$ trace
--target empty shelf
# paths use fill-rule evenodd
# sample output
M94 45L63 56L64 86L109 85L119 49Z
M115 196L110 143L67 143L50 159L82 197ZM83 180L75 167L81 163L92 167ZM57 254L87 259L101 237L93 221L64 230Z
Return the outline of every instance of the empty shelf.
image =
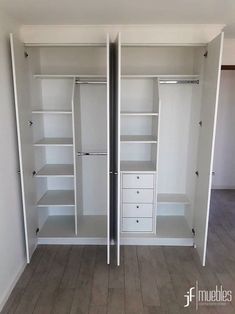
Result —
M157 229L156 227L157 233L157 237L166 238L188 238L193 237L193 235L184 216L158 216L157 219Z
M70 206L74 206L75 202L74 201L74 191L72 190L48 190L37 203L37 207L57 206L59 207Z
M38 236L39 238L58 237L75 237L75 217L71 215L72 216L49 216L39 232Z
M121 115L124 116L158 116L158 113L150 112L121 112Z
M151 78L168 79L198 79L201 77L197 74L161 74L123 74L122 77L124 79L137 79Z
M78 236L75 235L75 217L71 215L72 216L49 216L44 224L38 234L39 238L81 238L102 238L106 239L107 235L107 220L106 216L102 215L96 216L91 215L83 216L78 216Z
M152 172L156 171L156 167L154 165L151 161L121 161L121 166L120 164L121 170L121 171L126 172Z
M156 137L149 135L151 136L145 135L122 135L121 138L121 142L126 143L157 143L157 141Z
M37 172L36 177L52 177L50 176L57 177L73 177L74 175L74 168L72 164L47 164L41 169Z
M121 233L121 244L130 245L161 245L166 246L164 245L171 246L192 246L194 241L192 232L184 216L158 216L156 226L156 234L141 233L131 233L127 234Z
M71 138L44 138L34 143L34 146L73 146L73 139Z
M158 194L157 198L157 202L163 204L189 204L189 200L187 196L184 194Z
M72 111L70 110L33 110L32 113L35 114L72 114Z
M45 74L34 74L33 76L34 78L45 79L62 79L66 78L70 79L77 78L106 78L106 76L104 75L98 75L80 74L49 74L43 73Z

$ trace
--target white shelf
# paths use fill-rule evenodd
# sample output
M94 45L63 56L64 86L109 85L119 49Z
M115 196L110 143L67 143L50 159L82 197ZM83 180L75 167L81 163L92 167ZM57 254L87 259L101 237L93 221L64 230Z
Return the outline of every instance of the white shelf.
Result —
M157 202L160 204L188 204L190 203L188 197L184 194L158 194L157 198Z
M69 237L75 237L75 217L71 215L72 216L67 215L69 216L49 216L39 232L38 237L40 238Z
M37 207L46 207L50 206L62 207L73 206L75 205L74 198L74 191L72 190L48 190L37 203Z
M69 114L72 114L72 111L70 110L33 110L32 113L35 114L67 114L65 115Z
M121 78L126 79L138 79L150 78L169 79L199 79L200 77L199 75L195 74L190 75L190 74L154 74L125 74L121 76L123 77Z
M156 116L160 115L158 113L150 112L121 112L121 115L124 116Z
M105 238L106 241L107 233L107 220L106 216L102 215L96 216L91 215L83 216L82 215L78 217L78 234L76 237L74 229L75 217L73 216L49 216L39 233L39 238L65 238L69 237L74 238Z
M74 177L74 168L72 164L47 164L41 169L37 172L36 177Z
M156 227L157 233L157 237L164 238L193 238L193 235L190 229L184 216L158 216L157 219L157 229Z
M149 135L122 135L121 138L121 142L124 143L157 143L157 138L153 136Z
M136 233L121 233L121 244L126 245L146 245L179 246L192 246L194 241L192 232L184 216L158 216L156 226L156 234L140 233L142 234Z
M71 138L44 138L34 143L34 146L73 146L73 139Z
M90 78L106 78L106 76L104 75L96 75L78 74L34 74L33 76L34 78L45 79L62 79L67 78L71 79L76 78L85 78L83 79Z
M156 171L156 167L154 165L151 161L121 161L120 167L122 172L154 172Z

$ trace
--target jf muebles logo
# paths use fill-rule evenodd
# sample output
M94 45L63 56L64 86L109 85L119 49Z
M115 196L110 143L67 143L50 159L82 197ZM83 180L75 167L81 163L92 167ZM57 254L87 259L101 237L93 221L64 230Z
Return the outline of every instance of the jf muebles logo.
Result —
M198 311L198 307L202 305L225 305L230 302L232 301L232 291L230 290L224 290L222 285L218 286L216 284L215 289L211 290L205 290L199 289L198 281L196 281L195 286L193 286L188 290L184 296L185 298L185 303L184 307L189 307L195 300L195 306Z

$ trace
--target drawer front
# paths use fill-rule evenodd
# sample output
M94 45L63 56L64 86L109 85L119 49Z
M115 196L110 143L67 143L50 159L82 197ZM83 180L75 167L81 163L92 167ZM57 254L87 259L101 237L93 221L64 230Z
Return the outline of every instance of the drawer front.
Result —
M122 202L125 203L153 203L153 189L123 189L122 192Z
M154 175L152 174L140 174L136 173L138 174L123 174L123 178L122 185L123 188L153 188L154 186Z
M152 218L123 218L122 223L122 231L127 232L152 232L152 225L153 221Z
M124 203L122 206L122 216L125 217L152 217L153 215L153 205L151 204L132 204Z

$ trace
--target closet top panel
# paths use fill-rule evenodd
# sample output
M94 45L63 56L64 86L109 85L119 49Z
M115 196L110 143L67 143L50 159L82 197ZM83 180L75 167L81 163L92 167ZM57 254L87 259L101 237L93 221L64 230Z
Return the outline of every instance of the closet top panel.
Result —
M184 45L187 44L195 45L208 43L220 33L225 25L221 24L157 24L153 25L26 25L21 28L21 37L23 42L27 44L79 44L90 43L94 44L101 43L105 43L107 34L110 34L111 40L114 41L118 32L121 32L122 38L122 43L127 44L167 44L171 45L180 44Z

